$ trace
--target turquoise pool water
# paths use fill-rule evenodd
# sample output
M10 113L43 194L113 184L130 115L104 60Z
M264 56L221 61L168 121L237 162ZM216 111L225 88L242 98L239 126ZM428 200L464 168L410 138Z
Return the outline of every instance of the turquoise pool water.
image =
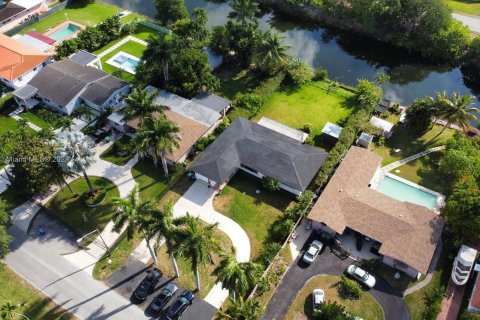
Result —
M74 33L78 31L80 28L79 26L72 24L68 24L68 25L57 31L49 36L49 38L51 38L57 41L58 42L60 42L70 36Z
M382 193L400 201L406 201L420 205L431 209L435 208L437 202L437 198L436 196L411 186L388 176L385 176L383 180L380 184L377 190Z
M115 62L119 65L132 71L133 73L140 62L131 58L121 55L120 55L113 61Z

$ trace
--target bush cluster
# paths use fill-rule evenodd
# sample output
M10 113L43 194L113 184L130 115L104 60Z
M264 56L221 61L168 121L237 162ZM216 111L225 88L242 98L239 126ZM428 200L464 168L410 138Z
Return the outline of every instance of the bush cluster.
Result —
M346 298L351 299L359 299L362 293L362 289L358 282L355 281L344 276L342 276L341 281L337 287L340 295Z

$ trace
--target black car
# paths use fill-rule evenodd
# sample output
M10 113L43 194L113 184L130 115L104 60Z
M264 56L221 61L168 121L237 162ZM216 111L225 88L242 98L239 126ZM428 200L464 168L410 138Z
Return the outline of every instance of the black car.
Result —
M136 298L141 301L144 301L149 294L153 292L153 290L158 283L161 278L163 274L162 271L157 268L152 269L154 270L149 271L149 273L142 281L135 290L134 293L135 298Z
M184 291L169 308L167 312L166 317L168 320L178 319L184 312L192 303L195 298L195 295L190 291Z
M178 289L178 288L175 284L171 283L166 286L162 290L155 298L150 304L150 308L155 311L159 311L165 307L165 306L168 302L173 296Z

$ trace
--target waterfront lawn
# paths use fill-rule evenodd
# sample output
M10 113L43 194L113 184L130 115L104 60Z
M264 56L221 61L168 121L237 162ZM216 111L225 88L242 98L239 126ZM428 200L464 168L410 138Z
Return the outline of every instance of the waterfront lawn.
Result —
M374 152L381 156L383 158L382 163L383 166L423 151L436 146L444 145L448 139L449 139L458 131L448 128L438 137L432 141L430 140L434 137L442 130L443 126L435 125L434 128L422 136L416 136L407 128L404 125L396 124L393 130L393 136L389 139L387 139L384 145L380 147L377 143L373 148ZM401 149L401 152L395 153L392 151L395 149Z
M120 8L99 2L95 2L87 5L81 5L73 3L69 3L65 9L49 16L43 20L36 23L20 31L21 35L32 30L43 33L50 29L55 27L66 20L70 20L86 26L93 26L123 10Z
M99 156L103 160L110 162L119 166L125 165L134 155L134 153L126 150L131 150L130 143L131 138L125 135L119 140L115 142L106 150ZM127 153L124 155L119 155L115 148L115 144L124 147Z
M460 13L471 15L480 15L480 2L472 0L444 0L445 3L454 11Z
M111 201L113 197L118 197L119 193L118 189L112 181L101 177L89 176L94 188L101 188L107 191L106 197L100 205L94 208L90 208L85 205L79 196L74 198L68 187L65 187L54 196L46 205L48 214L59 220L71 229L77 235L82 235L98 228L101 232L112 217L116 209ZM70 183L70 187L78 194L80 195L89 190L85 178L81 177Z
M255 73L248 70L242 70L238 72L238 70L233 71L226 66L220 68L216 73L221 80L221 85L219 89L216 93L221 96L233 101L242 93L249 93L259 85L263 79Z
M40 127L41 128L47 128L51 127L46 121L40 118L30 111L31 112L24 112L19 115L22 118Z
M251 247L251 260L254 260L258 256L263 243L267 240L270 227L275 221L279 219L290 204L294 201L294 197L282 191L276 192L269 192L263 188L260 180L240 171L229 181L228 184L214 200L214 206L217 211L229 217L239 224L246 232L249 238ZM255 193L258 189L260 193Z
M17 306L16 313L23 314L31 319L54 320L71 320L75 319L72 315L68 313L59 306L55 304L52 300L44 295L4 264L0 264L0 287L2 288L2 292L0 295L0 305L10 302Z
M336 302L345 307L347 312L355 316L358 316L364 319L380 320L384 318L383 310L379 304L369 293L364 291L360 298L356 300L345 299L339 296L337 286L341 279L339 276L317 276L310 279L305 286L297 295L290 307L285 317L285 320L306 320L312 318L312 291L317 288L323 289L325 293L326 301L331 303Z
M327 93L325 82L314 82L309 84L304 85L297 89L286 88L274 93L266 102L257 116L252 120L257 121L264 116L280 122L294 128L301 128L306 124L310 124L312 130L310 136L314 139L316 146L321 146L321 132L325 124L328 122L341 125L347 119L354 109L353 94L345 90L338 88L336 92Z

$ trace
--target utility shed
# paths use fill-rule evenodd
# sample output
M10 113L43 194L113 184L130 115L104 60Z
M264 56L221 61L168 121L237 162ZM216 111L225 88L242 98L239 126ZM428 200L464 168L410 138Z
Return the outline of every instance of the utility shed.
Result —
M330 143L335 144L338 139L343 129L343 128L339 126L329 122L327 122L322 130L322 136L324 140L328 143Z

